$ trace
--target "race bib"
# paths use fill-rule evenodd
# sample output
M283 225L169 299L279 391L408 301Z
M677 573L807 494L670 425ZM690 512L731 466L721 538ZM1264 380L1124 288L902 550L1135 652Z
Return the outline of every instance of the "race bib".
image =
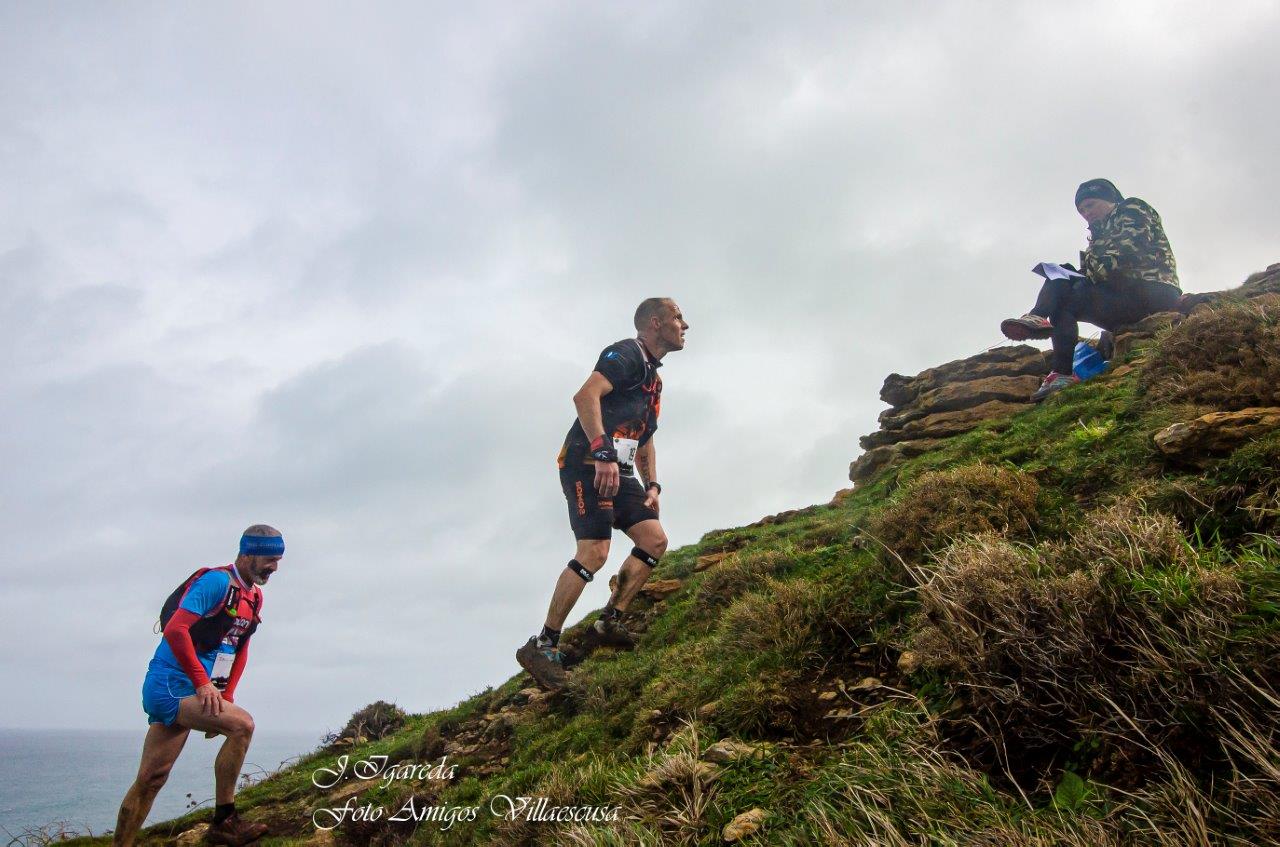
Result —
M618 456L619 464L628 467L633 466L639 445L637 439L614 438L615 450Z
M220 690L225 688L228 683L235 657L235 653L223 652L219 651L216 655L210 677L214 685Z

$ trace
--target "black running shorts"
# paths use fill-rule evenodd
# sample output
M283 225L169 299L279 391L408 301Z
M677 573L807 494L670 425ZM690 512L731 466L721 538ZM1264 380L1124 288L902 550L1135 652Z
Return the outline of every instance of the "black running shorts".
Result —
M613 527L625 531L641 521L658 518L658 514L652 509L645 506L646 493L636 476L622 476L618 493L611 498L600 498L595 488L595 466L583 464L560 469L560 479L567 502L571 526L577 540L606 540L611 538Z

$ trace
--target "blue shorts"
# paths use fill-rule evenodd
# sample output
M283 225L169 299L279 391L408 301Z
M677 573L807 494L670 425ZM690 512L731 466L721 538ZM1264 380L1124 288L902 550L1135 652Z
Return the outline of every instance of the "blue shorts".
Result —
M142 706L148 717L148 724L160 723L171 727L177 719L180 700L195 693L194 685L185 673L174 673L163 670L149 669L144 680L142 688Z

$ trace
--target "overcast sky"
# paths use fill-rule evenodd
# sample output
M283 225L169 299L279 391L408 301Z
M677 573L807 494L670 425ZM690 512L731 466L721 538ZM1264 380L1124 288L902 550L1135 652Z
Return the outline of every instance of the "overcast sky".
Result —
M1033 263L1075 258L1086 232L1070 201L1079 181L1103 175L1161 211L1187 291L1223 288L1280 259L1278 2L679 3L177 4L7 3L0 9L0 336L4 537L0 726L145 727L139 693L160 600L195 567L230 562L243 527L265 521L283 530L290 551L266 591L264 618L238 698L264 729L336 729L355 708L382 697L417 712L449 705L516 672L513 650L540 626L554 580L574 550L553 459L573 416L571 398L603 346L630 335L634 305L652 294L676 297L691 325L685 350L667 357L657 459L672 546L773 512L827 500L846 480L858 436L874 429L881 379L972 354L1000 341L998 320L1027 311L1037 289ZM607 597L603 578L588 588L574 620Z

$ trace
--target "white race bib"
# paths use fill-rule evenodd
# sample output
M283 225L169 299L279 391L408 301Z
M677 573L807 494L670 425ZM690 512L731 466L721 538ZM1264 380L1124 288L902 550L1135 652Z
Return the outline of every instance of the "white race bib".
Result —
M235 653L224 652L220 651L216 655L210 676L211 680L217 688L222 689L227 685L234 661L235 657Z
M618 456L619 464L628 467L634 466L635 460L639 445L637 439L614 438L615 450Z

